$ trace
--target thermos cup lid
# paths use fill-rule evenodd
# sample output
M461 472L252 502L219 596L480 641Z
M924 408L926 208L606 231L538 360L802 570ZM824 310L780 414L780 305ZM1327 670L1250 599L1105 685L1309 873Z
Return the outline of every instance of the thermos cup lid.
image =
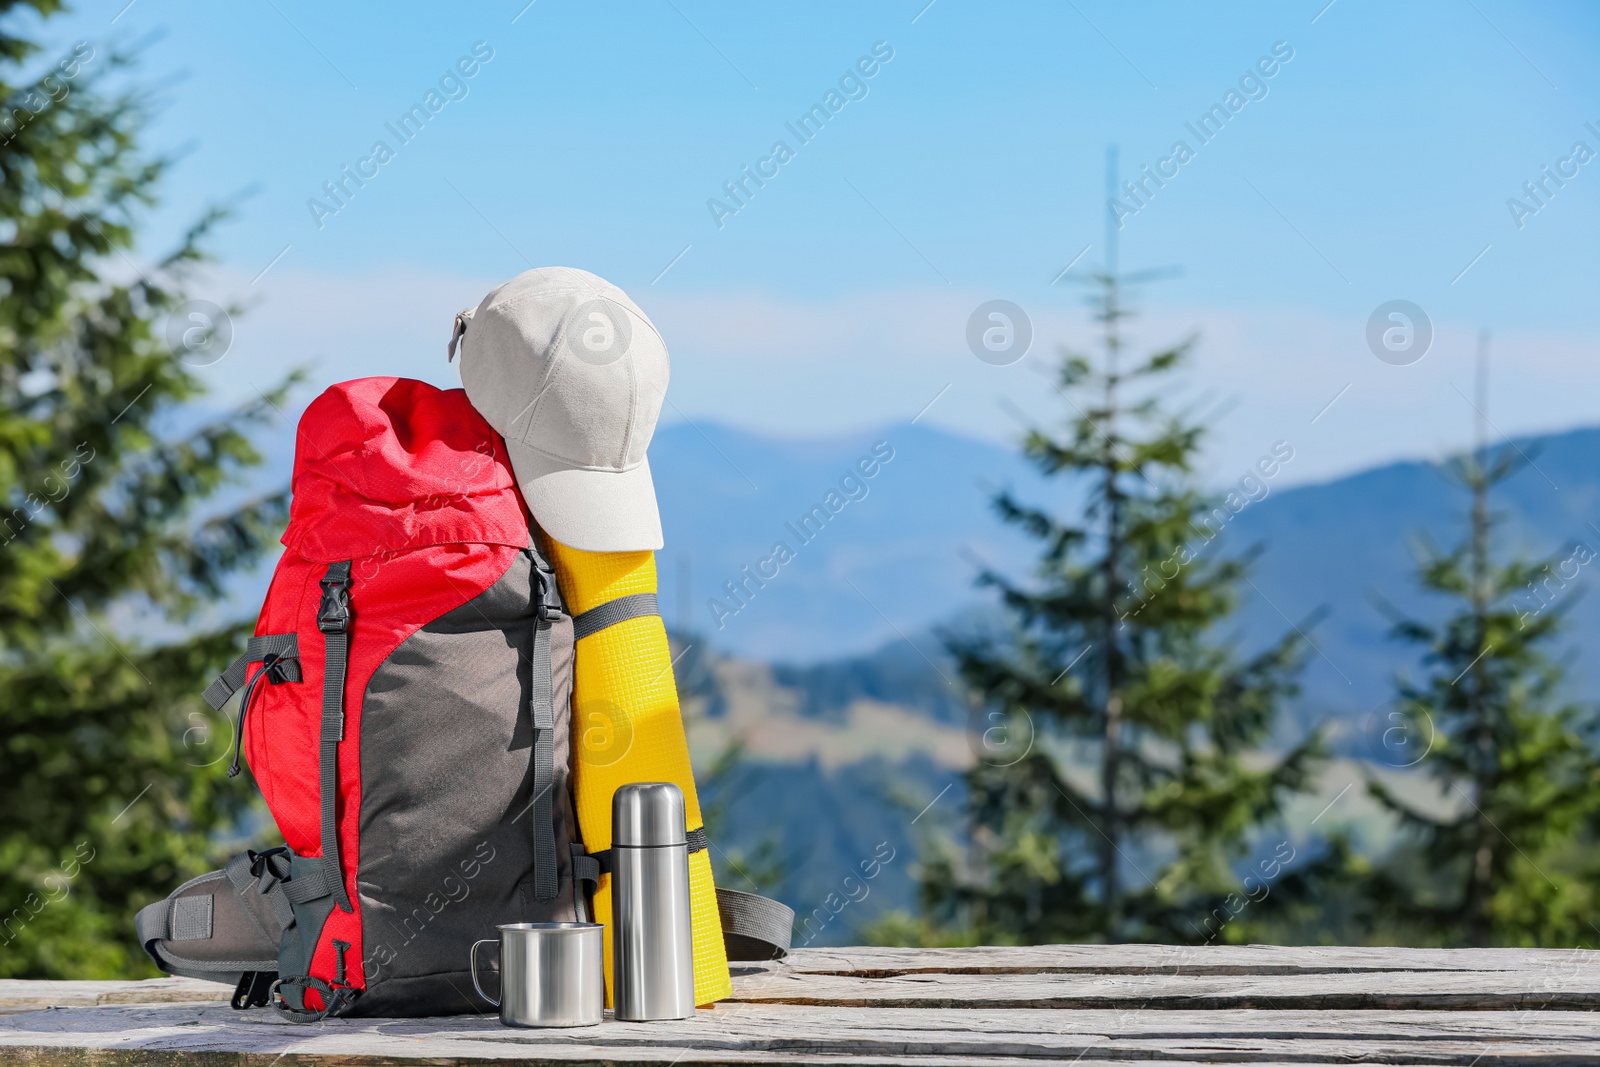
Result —
M678 786L670 783L628 783L618 788L613 797L613 846L630 847L651 847L687 844L684 796Z

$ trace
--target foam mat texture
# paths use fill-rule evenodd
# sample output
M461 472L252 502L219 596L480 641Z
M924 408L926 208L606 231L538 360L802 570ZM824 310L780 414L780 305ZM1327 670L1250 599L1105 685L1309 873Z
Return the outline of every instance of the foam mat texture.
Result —
M573 703L575 804L584 843L592 853L611 847L611 799L618 786L634 782L661 781L676 783L684 793L688 830L703 826L663 619L648 615L619 622L577 642ZM567 609L574 615L624 595L657 592L657 574L653 552L592 553L547 540ZM732 992L708 850L689 856L696 1003L703 1005L728 997ZM594 899L595 921L605 924L606 1004L612 1004L611 877L603 875Z

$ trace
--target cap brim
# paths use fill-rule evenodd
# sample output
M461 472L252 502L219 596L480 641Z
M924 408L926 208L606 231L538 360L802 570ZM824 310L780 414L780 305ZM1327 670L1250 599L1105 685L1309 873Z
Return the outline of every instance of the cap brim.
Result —
M664 544L653 480L647 458L631 470L619 472L576 469L516 441L506 440L509 456L527 505L542 529L561 544L584 551L606 552L660 550Z

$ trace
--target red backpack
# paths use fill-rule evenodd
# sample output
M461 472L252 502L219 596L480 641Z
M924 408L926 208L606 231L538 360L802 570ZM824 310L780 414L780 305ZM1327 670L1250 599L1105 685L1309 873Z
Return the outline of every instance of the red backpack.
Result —
M265 978L275 970L278 1007L291 1014L415 1015L484 1009L461 992L471 988L464 946L504 921L576 921L572 852L578 836L567 778L573 630L548 563L537 547L503 445L461 392L398 378L367 378L331 387L311 404L300 421L285 546L246 652L205 693L214 708L241 690L237 736L287 847L244 856L141 912L140 938L165 971L242 974L235 1006L266 1001ZM215 958L229 941L278 947L276 960ZM232 901L204 879L236 886Z
M467 948L505 922L585 921L606 855L588 855L580 842L571 793L571 706L575 629L519 493L503 443L459 391L404 379L368 378L332 386L308 407L299 425L285 545L247 650L204 693L214 709L239 695L234 771L243 752L286 845L241 856L140 910L135 923L140 943L163 972L236 984L236 1009L273 1003L290 1018L313 1021L330 1015L411 1016L485 1011L493 1005L472 997ZM781 957L789 944L793 912L775 901L718 889L719 909L730 959ZM598 628L629 616L608 602L582 624ZM632 613L656 610L650 597L636 598Z

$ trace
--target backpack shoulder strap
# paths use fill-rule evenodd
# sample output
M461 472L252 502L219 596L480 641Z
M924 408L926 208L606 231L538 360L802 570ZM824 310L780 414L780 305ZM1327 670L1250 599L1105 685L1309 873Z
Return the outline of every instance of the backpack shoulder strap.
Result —
M530 718L534 731L534 896L537 901L555 900L559 892L557 847L555 842L554 791L555 678L552 657L552 627L564 611L553 567L535 546L530 549L533 565L535 616L532 649L530 698Z
M345 912L354 911L346 889L339 849L337 817L338 776L338 746L344 735L344 693L348 663L350 610L349 597L351 562L347 560L330 564L320 584L323 591L317 617L318 628L324 635L325 647L319 762L322 855L326 862L324 875L333 880L336 901Z

